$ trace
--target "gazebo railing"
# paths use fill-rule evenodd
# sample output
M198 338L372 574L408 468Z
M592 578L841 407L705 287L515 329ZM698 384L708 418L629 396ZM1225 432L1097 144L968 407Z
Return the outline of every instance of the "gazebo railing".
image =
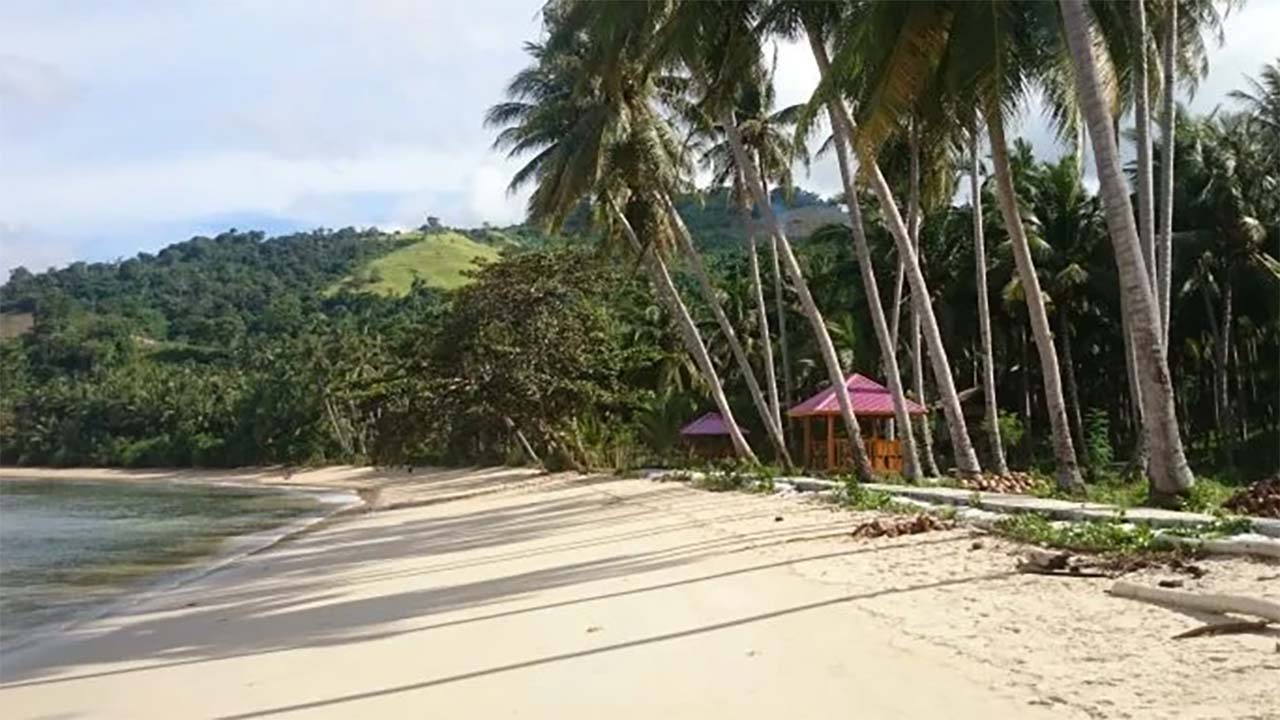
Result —
M902 472L901 444L899 440L864 436L863 441L872 470L878 472ZM829 464L826 438L816 438L811 441L806 455L811 466L824 467L828 470L841 470L853 468L853 459L851 445L847 438L835 438L834 443L834 465Z

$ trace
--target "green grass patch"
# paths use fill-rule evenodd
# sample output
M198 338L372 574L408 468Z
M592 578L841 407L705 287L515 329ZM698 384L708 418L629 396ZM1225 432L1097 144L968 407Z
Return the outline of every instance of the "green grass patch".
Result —
M1056 524L1044 516L1032 513L1009 516L997 522L994 529L996 533L1017 541L1042 546L1077 551L1101 553L1132 553L1158 550L1155 535L1149 526L1141 524L1129 525L1118 520Z
M471 280L464 273L477 267L477 262L490 262L499 258L500 248L475 241L453 231L422 235L422 239L371 261L327 290L331 294L344 290L389 295L404 295L410 290L415 280L420 279L431 287L449 290L466 284Z
M1084 496L1072 495L1063 492L1051 481L1038 485L1031 494L1040 497L1092 502L1093 503L1113 505L1122 509L1145 506L1149 495L1148 481L1142 477L1124 477L1114 473L1098 474L1086 484ZM1180 510L1212 514L1221 512L1222 504L1238 489L1234 485L1212 476L1199 476L1196 480L1189 495L1181 501Z

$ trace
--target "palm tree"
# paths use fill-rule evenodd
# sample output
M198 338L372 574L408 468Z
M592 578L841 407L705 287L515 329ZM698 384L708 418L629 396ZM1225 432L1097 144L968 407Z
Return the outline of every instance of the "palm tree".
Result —
M1177 74L1175 62L1178 51L1178 0L1169 0L1166 4L1162 50L1161 140L1159 217L1159 237L1155 247L1157 299L1159 306L1163 340L1167 355L1169 342L1172 248L1173 224L1174 168L1176 109L1175 87Z
M916 450L912 426L896 357L896 345L891 337L881 302L876 276L867 241L859 200L855 184L855 170L843 135L836 133L834 143L848 211L854 246L869 307L893 404L896 425L899 429L902 450L904 476L913 480L921 476L919 460ZM840 100L832 94L826 101L829 121L834 128L841 122ZM917 369L917 390L923 402L923 396ZM820 42L817 35L808 33L810 43ZM936 475L936 466L929 451L931 470Z
M1138 206L1138 227L1143 257L1154 294L1159 292L1156 275L1155 222L1153 178L1152 142L1150 134L1149 89L1147 67L1148 35L1146 19L1145 0L1130 0L1132 20L1131 39L1132 80L1134 103L1135 140L1137 148L1136 173L1136 191Z
M922 107L934 106L953 118L963 116L961 98L975 99L987 130L1000 210L1010 241L1039 357L1060 487L1074 491L1082 487L1064 399L1058 360L1044 299L1024 227L1010 164L1004 126L1006 114L1020 101L1033 77L1046 64L1037 22L1039 10L1032 6L998 2L958 3L915 3L905 8L887 4L868 23L879 32L892 28L890 45L882 49L874 39L865 42L874 90L873 99L862 110L868 126L863 141L869 149L878 147L897 113L919 113ZM956 103L939 102L938 98L955 97Z
M821 312L814 300L794 252L768 197L757 160L748 150L739 128L732 102L744 82L761 75L761 54L755 30L755 6L751 4L684 3L664 18L664 29L658 33L654 47L669 49L671 59L679 61L699 86L702 103L710 116L717 118L725 133L736 166L742 170L747 187L754 197L757 209L778 246L780 258L797 294L802 311L810 323L821 357L841 411L853 458L855 475L862 481L870 481L872 474L858 422L847 391L845 375Z
M989 107L986 117L999 200L1006 231L1009 235L1035 342L1039 356L1055 457L1057 461L1056 476L1059 487L1074 491L1082 486L1071 436L1056 351L1054 347L1045 302L1023 224L1012 176L1003 128L1003 112L995 107Z
M998 408L996 392L988 291L981 185L979 179L980 171L977 131L975 127L970 134L970 188L972 209L978 313L983 371L982 381L985 403L985 424L991 446L992 456L996 472L1003 475L1009 473L1000 434Z
M1253 130L1259 139L1264 161L1274 167L1280 163L1280 57L1271 63L1263 66L1259 78L1246 77L1247 90L1234 90L1229 94L1231 98L1243 104L1248 115L1247 122L1253 125Z
M771 72L757 83L745 84L737 97L735 107L740 133L759 165L763 179L785 189L792 186L792 166L798 160L807 164L807 152L803 144L796 143L790 129L795 123L799 105L774 110L775 94ZM682 111L694 131L706 135L709 146L703 150L700 160L702 165L713 172L712 185L719 186L731 181L731 196L743 218L750 270L757 302L764 345L766 377L769 384L771 407L781 427L782 415L763 289L759 281L759 263L757 255L757 226L752 218L753 196L747 188L742 172L736 165L723 129L701 115L697 107ZM783 374L782 380L784 391L781 400L791 405L793 380L787 332L785 300L777 244L767 232Z
M651 147L637 142L631 123L634 107L626 98L608 93L591 70L587 55L592 49L579 39L559 37L557 46L530 44L525 47L535 62L512 78L507 93L510 99L489 109L485 123L502 128L495 143L515 156L534 153L534 157L518 170L510 184L513 190L535 182L529 202L530 220L550 227L561 223L582 198L594 194L612 227L619 229L646 264L658 296L673 317L684 343L702 372L715 405L725 419L737 455L750 461L756 458L738 427L707 349L668 273L659 242L642 243L621 206L619 196L625 198L632 214L653 218L661 208L642 189L669 168L651 154L636 156L635 147Z
M1207 74L1208 67L1205 37L1216 37L1219 46L1224 41L1223 24L1225 15L1244 0L1167 0L1157 5L1157 26L1164 30L1160 44L1162 82L1161 93L1161 143L1160 196L1156 204L1159 214L1159 235L1155 250L1156 284L1166 351L1169 339L1173 244L1173 214L1176 131L1176 84L1181 79L1193 89L1198 80Z
M950 364L930 301L929 293L910 233L899 212L892 192L873 154L863 152L862 176L878 199L887 228L894 239L899 256L903 264L911 291L913 311L921 319L921 328L927 347L942 408L946 417L956 463L960 472L967 474L979 474L981 468L971 442L952 375ZM848 84L843 76L837 76L825 43L828 28L811 21L803 26L806 34L815 36L810 42L822 83L814 100L826 102L826 94L836 95L831 102L839 120L833 124L832 133L849 147L856 147L852 141L858 129L838 92Z
M1039 233L1050 253L1046 266L1053 309L1059 324L1057 336L1062 352L1069 412L1075 442L1083 451L1084 441L1081 404L1072 349L1073 319L1088 310L1087 287L1092 280L1089 264L1098 240L1102 237L1102 222L1095 198L1087 194L1080 179L1075 156L1064 156L1056 163L1044 163L1033 173L1030 203L1036 219Z
M1178 233L1182 241L1198 249L1200 257L1198 285L1204 297L1213 345L1213 402L1215 421L1223 436L1229 439L1225 446L1229 449L1237 434L1237 412L1228 397L1229 363L1234 346L1232 338L1236 317L1235 292L1245 274L1261 270L1262 276L1280 277L1280 265L1266 250L1267 230L1263 219L1280 214L1280 203L1275 200L1280 178L1254 116L1243 114L1218 114L1210 118L1185 124L1188 134L1194 134L1196 141L1183 155L1182 170L1185 188L1190 191L1189 205L1181 210L1182 221L1191 226Z
M670 223L674 226L680 247L688 259L704 298L721 330L737 365L747 384L749 392L778 456L788 468L792 464L784 436L776 401L776 385L772 393L775 401L771 404L766 401L748 357L738 337L721 304L701 256L695 246L691 235L669 196L664 193L659 199Z
M789 467L791 463L781 425L765 399L747 355L724 311L701 256L694 245L692 238L670 196L684 184L682 154L670 126L655 112L654 103L664 97L678 97L683 83L679 79L656 74L645 58L645 45L634 42L643 36L645 26L632 26L631 20L645 18L644 9L626 5L616 5L595 16L586 15L600 22L590 29L600 33L599 37L590 35L597 53L589 69L604 87L613 89L610 94L624 98L632 141L628 147L638 160L633 163L636 171L634 183L648 182L652 197L665 217L665 225L688 260L704 300L711 311L729 348L778 457ZM560 36L571 40L581 36L579 24L563 21ZM576 6L567 3L564 8L572 14Z
M1142 394L1143 420L1149 458L1148 471L1153 499L1160 500L1188 493L1194 481L1183 448L1176 417L1172 384L1164 351L1163 332L1151 283L1141 255L1141 248L1110 122L1110 111L1104 100L1094 56L1096 29L1091 23L1083 0L1061 0L1062 26L1071 58L1080 106L1090 134L1109 234L1111 238L1121 285L1122 310L1129 321L1138 377Z

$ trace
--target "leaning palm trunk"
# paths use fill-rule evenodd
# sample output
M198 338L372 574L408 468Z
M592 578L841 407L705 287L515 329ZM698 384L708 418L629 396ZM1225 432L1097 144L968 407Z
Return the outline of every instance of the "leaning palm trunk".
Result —
M1153 198L1152 143L1150 133L1149 90L1147 71L1147 37L1144 0L1131 0L1131 5L1137 49L1133 54L1134 63L1133 76L1135 103L1135 135L1137 148L1136 189L1138 204L1138 226L1143 258L1154 295L1158 290L1156 283L1155 232L1155 220Z
M1149 456L1146 440L1142 387L1138 376L1137 363L1132 332L1130 328L1131 318L1126 296L1120 293L1122 321L1121 325L1126 374L1129 391L1134 446L1130 453L1129 472L1147 473Z
M1177 2L1168 3L1163 54L1163 82L1161 122L1161 142L1162 148L1160 186L1160 233L1156 251L1156 265L1158 296L1163 337L1167 357L1169 338L1171 286L1174 172L1176 106L1175 96L1177 29Z
M776 311L778 316L780 351L783 368L783 394L782 402L789 406L793 403L792 384L792 374L789 351L787 343L785 300L783 292L783 279L780 268L777 243L772 237L772 233L768 233L774 283ZM739 176L739 182L742 186L746 204L746 213L750 214L751 196L745 188L745 180ZM765 198L771 197L766 179L762 176ZM757 166L760 167L759 153L756 153ZM757 230L753 224L752 231Z
M1146 268L1142 261L1140 245L1114 138L1109 127L1108 111L1101 92L1084 0L1061 0L1063 25L1075 72L1075 81L1091 138L1107 224L1120 278L1122 296L1127 300L1136 369L1141 386L1145 434L1149 456L1148 470L1154 500L1186 494L1195 482L1185 456L1177 422L1172 384L1165 355L1158 308Z
M919 130L914 118L911 124L909 141L910 149L907 229L918 258L920 249L921 213L919 151ZM922 405L927 405L925 393L924 362L921 344L921 325L919 315L913 310L911 320L911 346L914 392ZM919 427L924 453L924 457L929 474L936 477L940 474L933 450L932 431L928 415L919 417Z
M794 399L792 367L791 365L784 290L784 280L780 266L778 240L769 233L768 246L770 250L770 257L774 288L775 309L778 327L779 352L782 365L782 382L783 388L782 403L790 407Z
M1009 473L1000 433L989 307L984 230L979 174L977 132L974 128L970 140L970 186L972 198L973 223L979 327L981 340L985 410L985 422L996 472L1003 475Z
M1070 491L1077 491L1083 488L1071 435L1058 362L1043 296L1019 210L1004 132L1002 111L998 106L987 111L987 124L1000 207L1011 245L1041 366L1046 405L1056 463L1056 478L1059 488Z
M849 148L837 137L835 144L839 169L845 193L855 250L874 327L880 347L883 363L893 405L895 421L900 430L899 439L903 460L903 474L907 479L916 480L921 476L911 423L893 344L881 301L875 272L866 238L863 220L854 182L854 169L851 162ZM834 126L838 120L838 111L834 100L827 102L830 121Z
M742 459L756 462L756 457L737 425L711 358L698 330L671 279L667 267L655 247L646 248L640 241L626 217L616 206L610 203L609 210L625 233L636 252L643 256L660 300L664 303L674 319L683 341L704 376L716 407L723 419L736 453Z
M688 259L705 301L710 308L730 348L736 363L746 382L749 392L779 458L789 468L792 464L780 424L764 397L754 371L731 323L723 310L701 256L693 244L691 235L670 198L664 195L661 199L668 217L675 229L681 248Z
M812 327L846 427L854 463L854 472L859 481L868 482L872 480L871 467L848 392L845 378L824 320L810 292L783 228L774 211L764 190L759 169L754 159L746 151L732 113L730 110L722 120L736 165L743 170L748 188L752 193L777 244L782 261L799 297L802 308Z
M1066 394L1069 405L1070 418L1074 442L1083 452L1087 452L1084 434L1080 399L1071 342L1071 329L1067 309L1064 305L1058 309L1059 330L1061 337L1061 343L1066 380ZM1086 463L1090 462L1086 455Z
M743 218L747 226L747 245L751 286L759 319L761 344L764 357L765 378L770 411L777 427L781 430L783 425L776 373L767 308L761 280L757 249L757 238L755 228L750 216L750 204L744 196ZM739 176L738 183L741 189L742 182Z
M877 163L873 160L861 170L868 179L881 205L884 217L903 263L910 286L914 311L920 316L942 408L946 418L958 470L964 475L981 474L981 468L968 434L967 427L951 373L949 361L931 305L927 287L918 262L917 256L890 189ZM843 100L836 100L839 120L831 130L847 146L851 148L855 125ZM818 34L818 41L811 44L823 83L831 77L830 60ZM809 35L817 35L813 30L809 30Z

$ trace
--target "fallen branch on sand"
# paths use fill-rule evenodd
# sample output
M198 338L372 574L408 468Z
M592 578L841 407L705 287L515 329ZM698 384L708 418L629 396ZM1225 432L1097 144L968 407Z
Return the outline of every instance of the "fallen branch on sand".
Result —
M1171 606L1219 614L1232 613L1264 618L1271 622L1280 622L1280 603L1258 598L1242 596L1218 594L1201 594L1184 591L1150 587L1122 581L1118 581L1107 591L1111 595Z

